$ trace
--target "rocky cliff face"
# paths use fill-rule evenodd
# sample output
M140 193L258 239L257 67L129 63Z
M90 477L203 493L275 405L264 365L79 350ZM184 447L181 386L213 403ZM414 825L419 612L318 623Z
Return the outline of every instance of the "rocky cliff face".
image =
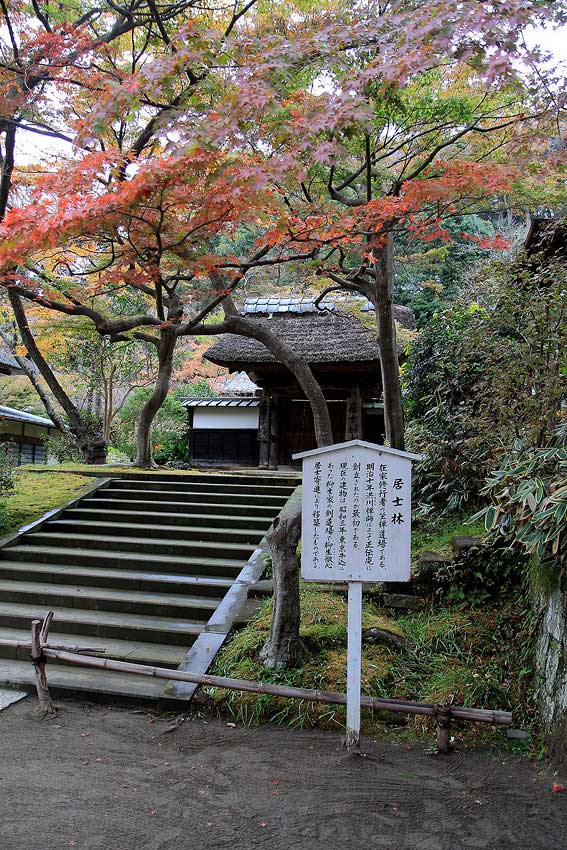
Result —
M567 767L567 593L556 591L543 601L543 617L536 650L536 674L538 678L538 689L543 721L552 759L559 765Z

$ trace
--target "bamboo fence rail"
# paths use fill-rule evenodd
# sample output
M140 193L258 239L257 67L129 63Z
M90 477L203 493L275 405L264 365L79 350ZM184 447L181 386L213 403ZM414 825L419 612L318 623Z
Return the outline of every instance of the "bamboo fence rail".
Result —
M54 710L47 688L46 659L58 660L68 664L163 679L192 683L204 686L278 696L312 702L346 705L346 694L335 692L243 680L170 669L100 657L104 650L80 646L64 646L48 642L48 630L52 615L48 614L42 624L36 619L32 624L32 641L0 639L0 646L7 646L31 650L35 669L36 686L42 712L49 713ZM372 697L364 695L360 698L362 708L405 714L429 716L435 719L437 730L437 745L439 752L446 753L450 747L451 720L469 721L502 726L512 723L512 714L507 711L428 703L391 698Z

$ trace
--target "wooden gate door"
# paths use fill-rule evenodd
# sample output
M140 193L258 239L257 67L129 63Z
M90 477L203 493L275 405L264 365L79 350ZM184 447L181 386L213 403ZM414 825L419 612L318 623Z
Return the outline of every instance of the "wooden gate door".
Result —
M280 398L279 402L280 416L280 424L279 435L280 439L278 463L282 465L293 465L300 466L302 462L297 462L292 459L292 455L299 452L308 451L317 447L316 443L313 418L310 405L305 401ZM334 442L343 442L345 438L346 420L346 401L329 402L329 406Z

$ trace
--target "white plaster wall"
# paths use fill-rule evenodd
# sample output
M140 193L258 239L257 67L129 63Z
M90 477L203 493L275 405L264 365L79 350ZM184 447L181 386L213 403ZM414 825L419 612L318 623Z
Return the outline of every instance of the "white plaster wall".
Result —
M259 407L243 407L239 408L235 407L213 408L206 407L204 408L195 408L193 426L196 429L257 429L259 420Z

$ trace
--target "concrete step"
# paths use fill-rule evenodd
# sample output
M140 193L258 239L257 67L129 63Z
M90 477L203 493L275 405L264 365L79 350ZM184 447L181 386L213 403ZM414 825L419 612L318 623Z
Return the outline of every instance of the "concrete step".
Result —
M118 479L0 551L0 636L26 641L32 619L41 618L50 609L55 615L49 632L54 642L105 648L108 657L172 668L183 662L187 652L210 619L269 526L298 482L293 476L286 480L255 476L187 475L185 482L176 476ZM49 662L49 683L54 695L61 693L154 701L161 696L167 681ZM0 647L0 681L19 687L33 687L33 670L28 650L20 651Z
M218 523L214 526L197 526L188 524L188 520L177 525L151 524L148 520L145 524L121 521L112 514L108 514L105 519L96 521L64 516L63 518L48 522L42 528L43 532L68 533L73 536L77 534L99 534L123 536L166 540L173 535L178 542L197 542L209 540L257 545L263 534L253 529L235 529Z
M180 646L138 642L74 634L62 633L51 635L52 641L65 647L84 646L101 650L105 650L105 657L115 659L176 669L184 660L186 653L185 647ZM0 658L11 658L29 662L30 656L29 649L0 646ZM30 629L0 628L0 638L22 641L27 641L30 637ZM58 665L66 663L58 661Z
M220 602L220 597L193 596L109 588L104 586L86 586L52 583L54 582L22 581L3 579L0 583L0 602L21 602L50 608L60 606L102 612L112 611L163 617L176 617L180 619L194 619L207 621Z
M65 566L58 564L11 561L0 561L0 584L3 579L21 582L31 581L48 582L83 586L103 586L115 589L136 590L147 592L170 593L181 595L189 593L193 595L214 597L218 601L232 585L234 579L212 576L201 576L183 575L171 572L159 573L137 570L125 570L87 566Z
M146 539L137 535L123 536L110 533L86 534L73 532L69 534L41 530L27 534L26 539L32 546L54 546L75 549L102 549L118 552L157 554L170 556L174 562L179 557L210 556L239 558L246 561L254 549L256 544L246 543L217 542L210 540L187 540L154 538ZM170 536L175 537L175 529L169 529Z
M122 699L129 702L145 702L158 700L167 681L130 674L121 674L109 671L67 666L49 663L48 668L48 682L50 693L53 697L68 696L84 697L85 694L103 699ZM33 666L30 662L8 659L0 660L0 686L8 686L34 692L34 675ZM94 762L96 755L93 750L92 761Z
M281 473L277 471L266 471L260 470L253 472L242 473L236 472L175 472L167 472L162 470L158 474L154 472L121 472L119 476L114 475L112 480L126 480L142 482L159 480L161 481L196 484L203 482L214 483L223 483L229 481L242 484L256 484L260 483L275 484L295 488L301 481L301 473Z
M182 646L188 648L206 625L205 621L195 620L181 620L173 618L114 612L103 612L84 609L49 606L36 603L5 602L0 600L0 622L3 628L29 629L33 619L42 619L49 610L54 611L54 618L50 628L50 634L71 633L84 636L94 636L139 642Z
M157 573L168 573L174 570L177 574L229 577L235 578L244 565L245 560L229 558L185 557L172 560L171 556L132 552L120 552L113 550L76 549L68 547L53 546L47 547L25 543L0 549L0 560L21 561L30 561L38 563L58 563L64 566L78 565L130 569L136 570L149 569Z
M72 519L103 522L107 521L113 522L135 523L140 526L149 523L162 526L189 527L196 531L209 526L236 529L247 529L262 536L269 528L271 524L271 517L257 518L251 517L223 515L216 515L208 513L181 513L161 511L129 510L122 509L124 503L120 502L117 509L112 508L111 503L107 503L109 509L81 507L71 508L64 512L62 519L68 520Z
M196 484L192 482L178 482L173 479L144 481L141 489L145 491L163 490L184 492L191 491L197 491L201 493L222 494L232 493L248 496L258 495L263 496L267 495L286 498L292 493L294 487L263 482L253 483L241 483L238 479L234 480L227 478L217 482L203 480ZM110 489L131 489L135 488L135 482L118 479L112 479Z
M152 499L144 500L136 499L131 496L114 500L109 497L103 499L100 494L107 491L100 491L98 496L83 499L80 504L81 508L114 511L120 509L137 512L144 515L148 512L171 513L176 515L183 514L197 515L205 513L209 515L238 518L243 517L256 520L265 519L271 521L277 514L279 509L268 505L260 504L249 505L245 502L238 504L223 500L216 502L184 502Z
M118 488L113 486L97 491L97 497L115 500L122 499L138 501L168 501L206 503L215 502L225 505L229 503L244 505L258 505L271 508L275 512L280 511L287 500L287 496L280 496L269 494L260 494L230 493L223 491L212 493L199 490L144 489L126 488Z

